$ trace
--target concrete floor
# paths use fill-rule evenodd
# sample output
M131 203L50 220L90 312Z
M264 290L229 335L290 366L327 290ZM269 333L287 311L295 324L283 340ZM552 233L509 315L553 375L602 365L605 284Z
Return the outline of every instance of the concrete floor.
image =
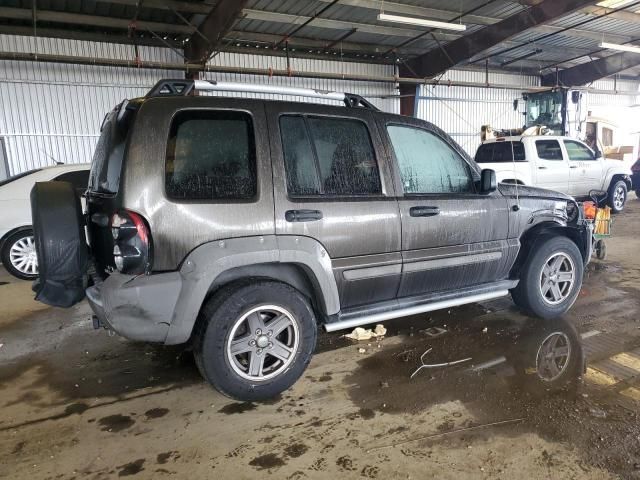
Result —
M531 383L521 373L521 359L527 357L528 339L544 331L545 326L520 314L507 299L389 323L390 335L382 340L355 345L336 334L321 334L318 351L303 378L279 398L263 404L236 403L220 395L201 381L189 352L182 349L133 343L92 330L89 310L85 302L69 310L48 308L33 301L29 283L15 280L0 269L0 477L39 479L163 478L170 477L250 479L272 475L281 479L328 478L490 478L567 479L640 478L640 425L638 421L640 358L640 202L633 195L625 214L615 217L614 236L608 242L609 260L590 264L580 299L556 328L574 328L581 334L589 365L579 387L553 396L539 388L530 395ZM421 372L411 381L421 353L432 347L425 360L444 361L473 357L459 367ZM504 355L506 363L472 374L468 367ZM448 330L436 339L427 334L433 325Z

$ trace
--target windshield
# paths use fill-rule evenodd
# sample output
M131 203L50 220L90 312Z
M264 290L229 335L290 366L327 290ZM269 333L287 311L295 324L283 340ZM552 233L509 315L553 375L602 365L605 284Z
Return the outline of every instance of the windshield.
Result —
M0 187L1 187L26 176L37 172L43 169L33 169L10 177L4 180L0 181Z
M89 180L89 191L108 194L115 194L118 190L121 169L129 126L135 110L126 100L119 105L106 115L101 130L101 134L93 156Z
M541 92L528 94L526 105L526 127L538 125L544 125L552 130L554 134L561 135L563 130L562 123L562 91L550 92Z

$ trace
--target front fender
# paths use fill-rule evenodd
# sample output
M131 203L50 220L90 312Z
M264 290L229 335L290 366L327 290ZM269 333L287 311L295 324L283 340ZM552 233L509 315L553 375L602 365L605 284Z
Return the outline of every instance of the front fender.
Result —
M630 169L621 168L618 166L612 166L607 168L604 177L604 182L602 188L604 190L608 190L612 183L614 177L619 177L624 181L630 189L632 185L631 178L631 173Z

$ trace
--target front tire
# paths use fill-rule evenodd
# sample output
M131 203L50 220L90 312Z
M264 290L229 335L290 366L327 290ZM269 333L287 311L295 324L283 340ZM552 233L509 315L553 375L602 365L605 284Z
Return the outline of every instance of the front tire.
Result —
M582 284L583 274L583 261L581 253L573 241L563 236L550 237L538 244L521 270L520 281L517 287L511 291L514 302L521 308L532 314L545 319L555 318L565 313L574 303L579 293Z
M624 209L627 197L628 190L625 182L621 180L613 182L609 189L608 194L608 203L611 208L613 213L621 213Z
M515 347L513 355L513 363L516 373L515 379L519 387L536 397L542 397L555 392L572 390L579 385L585 366L585 361L580 336L568 322L555 322L542 325L532 322L527 333L523 332L520 344Z
M224 288L205 304L201 312L194 338L194 353L198 367L203 377L221 393L235 399L245 401L255 401L273 398L293 385L306 369L315 348L317 331L315 315L306 298L298 291L286 284L264 280L256 280Z
M30 229L17 232L9 236L4 243L1 255L2 263L10 274L22 280L32 280L38 277L38 264L34 239L33 230Z

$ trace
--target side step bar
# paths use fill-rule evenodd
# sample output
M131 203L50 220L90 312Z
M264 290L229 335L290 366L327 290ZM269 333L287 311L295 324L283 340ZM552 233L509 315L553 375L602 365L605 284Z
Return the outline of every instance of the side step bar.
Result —
M491 292L482 293L422 304L395 310L387 311L336 322L328 323L324 325L327 332L332 332L344 329L349 329L363 325L429 312L463 305L473 303L495 299L508 295L509 291L505 289Z

